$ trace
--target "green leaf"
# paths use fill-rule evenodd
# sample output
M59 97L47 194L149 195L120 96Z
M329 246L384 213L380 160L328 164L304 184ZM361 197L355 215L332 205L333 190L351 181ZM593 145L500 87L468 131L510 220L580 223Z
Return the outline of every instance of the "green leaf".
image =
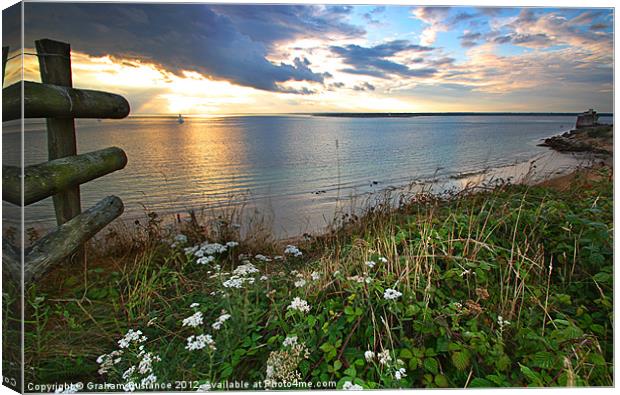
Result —
M466 350L462 350L464 351L459 351L452 354L452 361L454 365L458 370L463 371L470 365L470 355L468 351Z
M423 362L423 364L426 370L434 374L438 374L438 363L436 359L432 358L425 358Z
M534 386L541 387L543 386L543 383L538 373L537 373L533 371L528 367L519 363L520 369L524 376L526 377L530 384L533 384Z
M491 382L483 378L479 378L477 377L473 379L472 379L469 385L470 388L481 388L494 387L495 385Z
M334 350L334 346L327 342L325 343L323 343L319 348L325 353L327 353L333 350Z
M538 367L548 369L554 366L555 356L549 352L545 351L539 351L534 354L532 360L532 365Z
M400 357L403 359L409 359L413 357L413 355L410 350L406 349L401 349L400 353Z
M443 375L439 374L435 376L434 381L437 386L441 388L447 388L449 385L447 378Z

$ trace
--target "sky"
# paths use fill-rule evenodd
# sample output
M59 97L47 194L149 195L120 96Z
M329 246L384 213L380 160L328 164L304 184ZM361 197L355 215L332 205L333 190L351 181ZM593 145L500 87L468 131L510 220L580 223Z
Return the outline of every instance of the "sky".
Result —
M600 111L613 111L613 10L602 8L506 8L320 5L265 5L25 3L25 52L34 52L34 39L50 38L71 43L74 86L123 94L130 102L133 114L165 114L208 115L252 113L359 112L437 112L456 111L573 112L594 108ZM36 56L25 56L25 79L39 81ZM5 11L3 29L5 46L11 39L10 11Z

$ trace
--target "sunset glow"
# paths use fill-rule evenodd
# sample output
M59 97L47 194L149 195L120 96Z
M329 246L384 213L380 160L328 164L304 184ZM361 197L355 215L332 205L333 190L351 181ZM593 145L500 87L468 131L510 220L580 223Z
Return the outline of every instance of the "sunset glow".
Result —
M26 44L40 37L54 37L72 43L74 86L118 92L129 98L133 114L160 114L179 113L194 115L343 111L352 112L385 111L578 111L587 106L609 111L612 105L612 33L613 15L611 10L484 8L379 6L280 6L253 8L229 6L188 5L162 6L72 4L54 5L30 3L26 7ZM175 22L174 17L190 19L197 27L185 48L170 47L168 39L147 40L147 36L184 35L184 22ZM25 56L25 79L38 81L38 68L35 56ZM114 31L113 37L91 37L92 46L82 32L94 31L103 24ZM176 9L168 24L164 23L155 28L145 21L155 20L172 6ZM136 26L115 28L118 13L128 16ZM72 24L45 24L50 13L58 18L71 18ZM104 7L108 18L95 11L95 7Z

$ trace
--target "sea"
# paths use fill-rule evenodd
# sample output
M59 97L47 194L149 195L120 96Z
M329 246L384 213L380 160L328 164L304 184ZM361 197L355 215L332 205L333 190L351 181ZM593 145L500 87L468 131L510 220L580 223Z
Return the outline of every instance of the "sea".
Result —
M87 183L81 186L82 208L86 209L108 195L116 195L123 200L125 207L121 220L131 222L144 219L152 211L164 218L186 218L190 211L217 215L236 212L238 222L259 221L278 237L284 238L322 231L343 213L362 209L387 192L410 191L413 186L436 193L499 179L519 181L527 177L529 181L566 173L590 160L587 156L558 153L539 145L543 139L573 129L576 116L544 115L446 115L399 118L354 118L308 115L261 115L194 118L188 116L181 125L175 117L131 117L121 120L76 120L78 152L82 153L114 146L122 148L128 156L127 166L123 169ZM26 165L47 161L45 119L26 120L24 136L24 161ZM25 214L25 227L48 228L55 224L52 198L27 206ZM8 122L3 125L3 164L18 164L21 135L18 123ZM6 208L11 204L3 202L4 214L17 212ZM612 123L612 118L600 118L603 123Z

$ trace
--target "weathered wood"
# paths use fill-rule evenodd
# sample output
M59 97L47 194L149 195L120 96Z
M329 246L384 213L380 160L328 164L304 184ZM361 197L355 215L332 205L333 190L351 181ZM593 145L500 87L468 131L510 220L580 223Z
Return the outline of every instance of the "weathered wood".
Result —
M38 55L41 78L43 83L72 87L70 48L69 44L47 39L34 41ZM74 120L70 118L47 118L48 155L50 160L76 155L77 149ZM81 212L79 185L53 196L57 222L60 225L70 220Z
M124 168L127 162L127 157L124 151L116 146L84 154L57 159L36 165L27 166L24 170L24 190L23 205L29 205L58 193L68 188L82 184L107 174ZM20 186L20 168L13 166L3 166L2 184L3 200L17 205L21 205Z
M31 247L25 251L24 282L27 284L37 280L55 265L66 259L79 250L82 245L113 220L122 214L124 207L121 199L115 196L108 196L94 206L70 220L39 240Z
M103 119L107 118L118 119L126 117L130 110L129 104L126 99L119 95L99 91L76 89L56 85L40 84L35 82L23 81L24 118L94 118ZM21 118L22 83L20 82L3 89L2 117L4 122Z
M9 279L15 284L21 284L21 257L20 250L3 237L2 240L2 272L4 277Z
M5 74L6 65L8 57L9 47L7 46L3 46L2 49L2 84L4 84Z

